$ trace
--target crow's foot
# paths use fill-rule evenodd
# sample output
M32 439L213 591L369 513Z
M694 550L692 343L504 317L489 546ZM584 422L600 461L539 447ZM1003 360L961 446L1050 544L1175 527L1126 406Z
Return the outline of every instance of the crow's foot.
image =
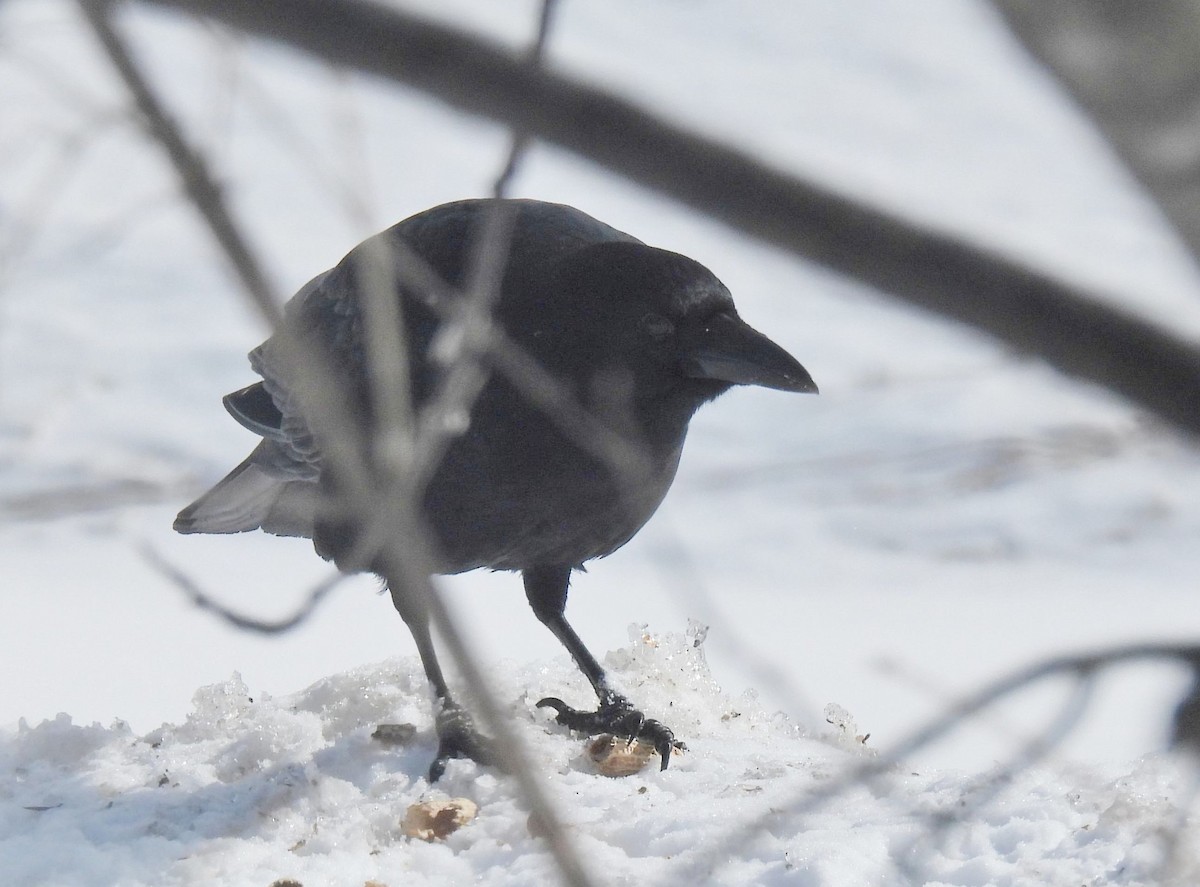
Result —
M673 732L659 721L647 718L622 695L612 692L607 692L602 695L599 708L595 711L582 711L572 708L558 698L548 697L539 701L536 706L553 708L556 712L556 721L572 730L589 735L608 733L625 738L631 743L637 740L644 740L652 744L661 758L661 770L667 770L672 750L687 750L683 743L675 740Z
M449 760L453 758L467 758L486 766L495 766L503 769L501 759L492 740L478 733L468 712L455 703L446 702L437 716L435 725L439 740L437 753L427 773L430 783L437 781L443 774Z

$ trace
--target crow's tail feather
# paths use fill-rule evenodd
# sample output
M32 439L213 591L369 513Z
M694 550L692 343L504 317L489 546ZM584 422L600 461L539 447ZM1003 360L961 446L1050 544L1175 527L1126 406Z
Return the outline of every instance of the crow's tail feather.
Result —
M265 439L247 458L211 489L179 513L173 525L176 531L185 534L200 533L219 534L244 532L259 529L278 535L312 537L319 489L314 481L300 478L284 469L286 458L281 458L280 445Z

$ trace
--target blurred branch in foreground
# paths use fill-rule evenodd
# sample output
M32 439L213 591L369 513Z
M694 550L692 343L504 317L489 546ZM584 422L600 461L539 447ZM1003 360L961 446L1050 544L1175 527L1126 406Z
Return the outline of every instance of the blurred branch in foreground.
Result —
M323 457L334 466L341 489L335 506L367 527L362 536L380 539L376 552L360 552L365 564L385 579L398 609L411 630L424 663L432 646L428 626L432 620L475 697L476 706L497 743L498 765L512 774L523 798L539 821L564 883L578 887L594 883L528 761L528 757L475 658L469 651L432 582L432 543L410 497L394 495L397 480L388 469L380 470L356 424L347 420L344 401L332 386L337 377L316 352L302 350L296 319L286 316L248 241L233 218L203 156L191 148L110 21L111 4L102 0L80 0L80 5L94 33L135 102L152 136L164 147L188 195L220 243L249 296L279 334L284 358L300 383L298 392L307 420L320 438ZM151 563L185 588L197 604L216 610L227 620L239 624L234 615L216 606L187 578L151 555ZM326 583L314 590L304 608L279 624L285 631L302 621L334 584ZM474 269L489 285L489 257L484 255ZM244 619L240 627L270 632L274 627ZM448 696L436 717L455 714ZM496 244L482 243L480 252L495 252Z
M688 874L696 878L766 826L782 809L794 814L811 814L851 788L888 775L915 753L946 736L989 707L1033 685L1054 677L1065 677L1075 681L1070 699L1047 729L1001 766L1001 773L1010 773L1041 759L1067 736L1082 714L1099 671L1132 662L1163 661L1179 663L1190 668L1193 682L1175 712L1171 742L1174 749L1191 756L1193 764L1200 764L1200 645L1185 643L1142 643L1111 647L1091 653L1052 658L1015 671L975 691L895 744L888 752L856 767L851 767L819 786L807 785L791 802L775 803L761 818L741 824L689 865ZM1165 865L1170 866L1173 835L1164 835ZM991 795L985 790L978 800L984 804Z
M145 0L221 12L239 24L251 19L259 31L286 24L295 42L315 48L329 59L413 82L421 78L394 73L416 58L441 71L421 86L449 100L600 160L643 184L651 184L767 240L864 279L913 302L976 325L1075 374L1107 385L1187 430L1200 431L1200 358L1193 347L1142 321L1089 300L1085 295L1017 264L768 169L741 153L677 130L612 97L536 70L530 65L460 34L441 44L445 30L423 23L408 24L404 15L344 0L328 0L317 7L307 0L263 0L256 4ZM812 810L853 783L877 776L997 700L1052 674L1075 677L1081 692L1045 736L1029 746L1008 766L1024 766L1043 754L1078 717L1097 669L1136 658L1180 659L1197 671L1200 649L1190 645L1142 645L1053 660L1012 675L957 706L876 761L806 794L793 809ZM389 517L390 535L413 539L411 551L381 550L390 587L425 598L439 625L446 620L435 592L429 589L419 527L411 509ZM166 144L174 137L184 150L171 150L183 178L201 177L191 195L203 211L221 203L221 194L203 181L204 167L163 116L152 128ZM352 502L372 521L382 507L367 475L366 442L350 440L342 452L360 459ZM1194 751L1200 743L1200 684L1178 709L1175 726L1176 744ZM481 707L496 734L506 733L490 693L479 692ZM760 820L735 833L711 852L711 861L764 825ZM472 92L483 85L461 77L475 71L496 87ZM105 32L104 4L88 4ZM452 650L461 657L461 646L450 631ZM527 768L516 767L519 779L530 779ZM353 60L337 53L365 51ZM408 35L406 46L388 45ZM586 884L582 870L571 881ZM475 54L468 65L459 51ZM256 289L251 268L247 285Z
M465 33L393 9L353 0L142 0L214 17L240 29L292 45L329 62L414 86L455 107L495 120L577 153L643 185L658 189L713 217L802 256L873 285L885 293L978 328L1068 374L1105 386L1184 431L1200 434L1200 350L1166 330L1099 301L1084 291L997 254L834 192L826 187L767 167L744 152L687 131L600 89L534 66L525 58Z
M1200 256L1200 7L1194 0L1156 0L1140 4L1115 0L993 0L1023 45L1063 83L1170 219L1195 256Z

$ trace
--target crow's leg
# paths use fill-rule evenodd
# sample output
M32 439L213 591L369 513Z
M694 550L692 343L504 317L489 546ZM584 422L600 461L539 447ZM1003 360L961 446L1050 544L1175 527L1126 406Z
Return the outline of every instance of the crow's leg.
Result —
M409 628L416 643L425 672L433 688L437 703L436 707L435 726L439 741L437 753L428 771L429 782L435 782L443 773L450 758L469 758L485 765L498 765L499 758L490 740L476 732L470 714L452 698L437 659L430 632L428 615L423 608L408 601L394 589L389 589L394 605Z
M565 610L571 570L571 566L547 566L523 570L523 579L528 601L536 616L564 646L592 685L599 700L598 710L591 712L571 708L560 699L549 697L540 700L536 705L555 709L558 723L588 735L610 733L627 738L631 742L639 738L653 743L661 758L661 769L667 769L672 750L685 748L682 743L675 741L672 731L657 720L648 719L623 696L607 685L606 673L565 619Z

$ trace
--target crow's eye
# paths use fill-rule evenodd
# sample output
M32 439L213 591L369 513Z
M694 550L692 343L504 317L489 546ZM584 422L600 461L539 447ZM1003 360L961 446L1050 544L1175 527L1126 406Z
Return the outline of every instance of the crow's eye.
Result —
M670 335L674 332L674 325L668 318L656 313L648 313L641 318L640 323L641 328L653 338L657 340L662 339Z

